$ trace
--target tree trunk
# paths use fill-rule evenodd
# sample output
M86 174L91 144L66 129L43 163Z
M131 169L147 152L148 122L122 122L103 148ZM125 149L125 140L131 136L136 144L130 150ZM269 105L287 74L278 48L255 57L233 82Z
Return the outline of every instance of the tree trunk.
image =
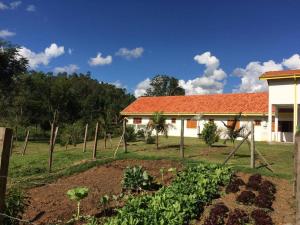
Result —
M107 147L107 136L105 132L104 137L104 149L108 148Z

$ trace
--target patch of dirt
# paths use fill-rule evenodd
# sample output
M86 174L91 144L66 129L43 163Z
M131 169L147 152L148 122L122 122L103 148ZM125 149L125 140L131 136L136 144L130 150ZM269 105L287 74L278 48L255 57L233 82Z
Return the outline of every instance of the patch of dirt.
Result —
M275 199L272 206L274 211L269 212L275 225L281 225L294 224L295 216L295 204L293 196L293 187L291 183L287 180L283 179L268 177L263 177L264 180L268 180L274 183L276 186L277 191L275 195ZM243 186L240 187L240 192L236 193L223 194L220 198L214 200L211 205L205 208L204 212L201 216L200 221L198 221L197 225L203 224L206 217L208 217L210 210L214 204L223 202L228 208L232 210L236 208L240 208L249 214L258 207L252 206L247 206L240 204L236 202L236 198L241 191L247 189ZM238 173L237 172L237 176L244 180L245 183L247 183L248 179L252 174Z
M72 188L85 186L89 188L89 196L81 202L81 211L82 215L96 215L102 212L99 206L99 198L105 194L114 195L120 194L122 190L121 185L123 174L123 170L128 166L140 165L149 172L149 174L155 178L157 183L161 182L161 175L159 171L162 167L167 168L175 167L180 170L183 166L178 162L163 160L156 160L152 161L148 160L119 160L108 164L93 168L81 173L59 179L55 182L47 185L31 189L27 192L30 202L30 204L23 216L23 219L32 221L36 224L46 224L55 223L61 221L68 221L76 211L76 203L68 199L66 192ZM168 173L164 174L164 183L166 184L170 183L172 179L172 173Z

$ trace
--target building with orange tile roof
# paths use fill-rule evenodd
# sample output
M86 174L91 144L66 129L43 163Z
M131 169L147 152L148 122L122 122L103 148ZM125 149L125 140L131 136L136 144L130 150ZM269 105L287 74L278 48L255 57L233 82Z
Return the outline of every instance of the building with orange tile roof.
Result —
M298 106L300 99L298 96L300 92L299 87L300 70L289 70L285 71L275 71L267 72L261 75L260 79L268 81L269 92L251 93L241 93L219 94L200 95L178 96L141 97L125 108L120 114L128 118L128 125L133 125L137 129L145 129L153 112L162 112L167 118L167 123L172 124L168 135L175 136L180 136L181 119L184 119L184 135L188 137L197 137L201 132L205 123L209 121L214 121L221 131L221 137L225 138L226 129L223 123L230 123L237 115L241 114L240 120L237 126L245 126L245 130L250 129L250 123L254 121L255 127L255 140L260 141L275 141L292 142L297 125L298 119Z

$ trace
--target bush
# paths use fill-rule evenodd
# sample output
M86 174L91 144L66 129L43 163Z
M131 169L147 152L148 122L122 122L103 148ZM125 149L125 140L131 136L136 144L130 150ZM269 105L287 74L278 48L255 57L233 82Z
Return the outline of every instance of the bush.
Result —
M80 121L72 124L65 124L62 129L62 131L60 137L60 144L63 145L73 144L75 146L79 143L80 143L83 137L83 131L84 129L82 124Z
M246 184L244 182L243 180L239 178L233 177L231 181L227 186L225 190L225 191L227 194L230 193L235 193L241 190L240 189L239 187Z
M5 209L4 213L9 216L21 219L27 205L27 199L23 193L23 192L16 188L12 188L8 190L6 197L5 205ZM20 223L16 220L15 220L5 217L4 220L4 225L17 225Z
M220 204L216 204L211 210L208 219L207 217L203 225L220 225L224 224L224 220L227 216L227 214L229 211L228 207L223 204L224 203L218 203Z
M251 214L251 216L254 220L255 221L255 225L274 225L274 224L271 217L264 211L262 210L257 209L259 210L254 210Z
M152 136L152 132L150 131L149 133L148 131L145 139L146 140L146 144L154 144L156 141L154 137Z
M272 196L271 196L267 194L259 193L260 194L256 197L254 202L255 206L262 208L265 208L272 209Z
M202 137L205 143L210 147L216 142L219 140L219 134L217 129L217 125L213 122L209 122L205 124L204 123L204 127L202 131Z
M136 166L132 167L127 167L125 170L123 179L122 184L123 185L123 189L127 190L136 191L144 190L148 190L151 188L153 179L141 166Z
M132 142L136 141L137 137L135 130L136 129L132 126L128 126L126 127L125 140L128 142Z
M247 188L251 189L255 191L259 190L262 180L262 178L260 174L255 174L250 176L247 184Z
M137 138L141 139L145 139L145 131L143 129L139 129L138 131L137 129L136 136Z
M245 191L241 192L239 196L237 196L236 200L241 203L245 205L249 205L253 204L256 196L255 195L252 191Z
M242 210L238 209L234 209L234 211L230 212L228 218L226 225L244 225L248 223L249 223L249 217L246 212L245 212Z
M276 194L276 189L275 185L271 182L266 180L267 181L263 181L260 186L259 188L259 192L262 193L272 196L274 196L275 192Z

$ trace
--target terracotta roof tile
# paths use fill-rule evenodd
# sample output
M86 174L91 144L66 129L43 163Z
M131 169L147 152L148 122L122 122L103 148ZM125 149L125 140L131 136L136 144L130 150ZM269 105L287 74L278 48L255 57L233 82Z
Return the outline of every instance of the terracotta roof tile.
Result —
M283 78L290 78L296 76L300 76L300 70L283 70L281 71L270 71L266 72L260 76L260 79L269 79L280 78L278 77Z
M218 114L235 113L264 114L268 112L268 92L262 92L260 93L243 93L221 94L200 95L180 96L173 96L151 97L141 97L139 98L123 110L121 113L125 115L136 114L151 114L156 111L164 112L166 114L200 114L198 113L207 114Z

